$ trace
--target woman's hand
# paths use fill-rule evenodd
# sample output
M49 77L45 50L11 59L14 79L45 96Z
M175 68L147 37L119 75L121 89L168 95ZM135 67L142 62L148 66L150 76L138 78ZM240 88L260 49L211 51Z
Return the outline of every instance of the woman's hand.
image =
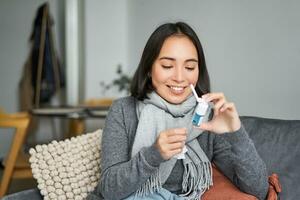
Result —
M202 97L205 101L214 103L214 115L211 121L205 122L200 125L200 129L207 130L215 133L220 134L228 132L233 132L239 130L241 126L241 122L235 106L233 102L227 102L225 97L223 93L208 93L202 96Z
M170 129L160 132L155 144L156 147L165 161L171 158L175 155L181 153L186 141L187 137L187 129L185 128L176 128L174 129Z

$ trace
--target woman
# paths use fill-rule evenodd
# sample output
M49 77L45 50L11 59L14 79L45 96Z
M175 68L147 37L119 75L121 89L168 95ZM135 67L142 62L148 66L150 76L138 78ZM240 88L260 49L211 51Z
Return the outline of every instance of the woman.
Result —
M100 182L93 193L89 195L89 199L167 199L199 199L212 183L211 165L212 161L242 191L254 195L260 199L264 199L268 188L266 167L257 153L253 144L242 125L233 102L228 102L222 93L210 93L210 84L203 51L200 41L191 27L183 22L164 24L157 28L150 37L143 52L142 57L133 79L130 97L122 98L114 102L107 117L102 140L102 172ZM209 111L204 122L198 127L192 126L191 120L197 103L189 86L191 83L197 92L204 100L213 104L213 113Z

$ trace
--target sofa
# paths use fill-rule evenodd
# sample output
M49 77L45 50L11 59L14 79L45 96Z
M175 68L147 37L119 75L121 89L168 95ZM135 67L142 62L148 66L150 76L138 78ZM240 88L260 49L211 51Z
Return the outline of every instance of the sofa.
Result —
M247 130L255 145L259 154L266 164L269 174L275 173L278 174L280 182L282 187L282 191L279 195L280 199L285 200L293 200L300 199L300 183L297 182L300 181L300 120L288 120L270 119L254 117L241 117L242 122Z
M251 137L261 158L265 161L269 175L276 173L279 177L280 183L283 191L279 194L279 198L285 200L295 200L300 198L300 182L300 120L285 120L243 116L241 120L250 137ZM3 198L3 200L16 199L16 200L25 199L41 199L41 196L38 194L37 189L33 189L9 195Z

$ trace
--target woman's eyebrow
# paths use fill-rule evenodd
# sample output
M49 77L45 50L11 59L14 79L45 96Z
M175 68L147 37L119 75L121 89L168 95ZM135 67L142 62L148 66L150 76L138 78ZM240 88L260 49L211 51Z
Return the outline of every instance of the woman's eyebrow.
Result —
M166 60L176 61L176 59L171 57L163 57L159 58L159 60L168 59ZM193 58L185 60L185 62L194 62L198 63L198 60Z
M160 60L167 59L168 60L175 61L177 59L170 57L162 57L158 59Z
M194 62L198 63L198 61L199 60L195 59L191 58L193 59L188 59L184 62Z

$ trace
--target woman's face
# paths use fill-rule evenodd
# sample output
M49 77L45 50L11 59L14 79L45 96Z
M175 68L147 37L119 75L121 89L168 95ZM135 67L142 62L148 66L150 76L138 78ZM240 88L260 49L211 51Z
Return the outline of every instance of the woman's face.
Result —
M186 100L191 93L190 84L196 85L198 78L199 69L198 68L198 57L196 48L192 42L188 37L184 36L171 36L165 40L161 49L159 55L153 64L151 74L152 80L152 84L156 92L163 98L170 103L175 104L179 104Z

